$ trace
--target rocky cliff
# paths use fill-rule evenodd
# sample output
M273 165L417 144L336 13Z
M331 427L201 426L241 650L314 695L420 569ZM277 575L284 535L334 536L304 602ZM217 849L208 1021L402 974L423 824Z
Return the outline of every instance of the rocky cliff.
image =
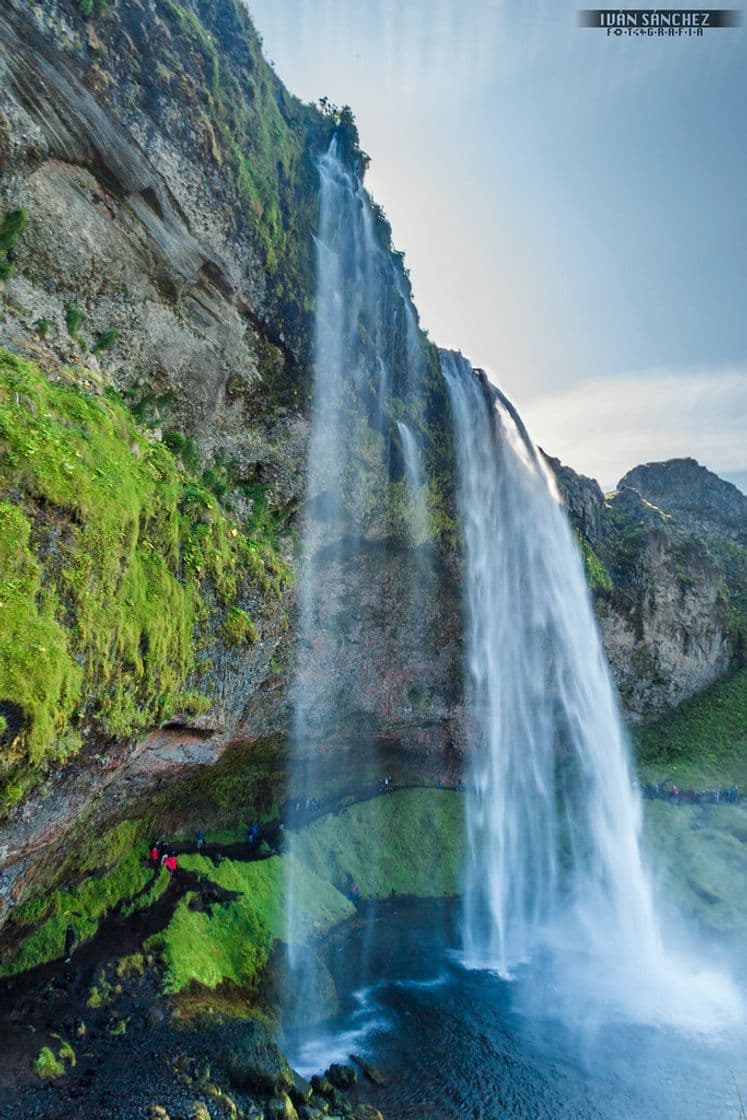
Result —
M318 158L335 132L350 168L362 176L365 162L349 110L304 106L289 95L263 59L257 35L239 0L121 0L110 4L13 0L1 12L0 169L1 343L9 348L0 361L0 511L8 540L0 681L1 914L64 871L72 836L105 828L127 813L183 827L193 810L189 792L208 770L222 790L234 780L215 766L229 748L228 771L252 774L239 803L200 785L205 820L242 820L277 807L289 713L298 510L303 501L314 301L313 232L317 218ZM373 740L386 752L405 746L423 772L436 773L460 738L458 680L461 656L458 576L446 472L448 440L430 439L438 460L429 464L437 542L418 542L440 591L400 641L392 641L391 618L413 617L410 547L397 523L402 467L395 459L383 505L363 511L361 549L344 570L328 574L374 620L364 633L351 633L338 675L346 702L329 737L345 753ZM434 348L421 339L431 371L421 422L443 430L444 406ZM391 255L389 226L372 205L373 237ZM398 254L391 254L400 290L409 287ZM321 633L315 656L322 669L329 656Z
M578 532L605 646L628 717L634 722L647 721L667 711L710 684L723 673L743 666L747 620L747 552L743 546L747 500L735 487L688 459L638 467L626 474L612 494L604 495L596 482L577 475L556 460L549 460L562 490L570 516Z

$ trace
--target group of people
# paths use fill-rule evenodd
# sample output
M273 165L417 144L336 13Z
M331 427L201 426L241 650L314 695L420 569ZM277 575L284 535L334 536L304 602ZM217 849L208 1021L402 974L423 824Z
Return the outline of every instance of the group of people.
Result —
M663 782L656 784L647 784L642 787L643 796L648 799L664 800L677 804L736 804L741 800L738 787L732 786L721 789L716 789L701 791L692 789L684 790L674 784Z
M148 861L155 867L162 866L172 874L177 871L177 858L175 853L169 849L167 845L162 841L157 841L150 846L148 853Z

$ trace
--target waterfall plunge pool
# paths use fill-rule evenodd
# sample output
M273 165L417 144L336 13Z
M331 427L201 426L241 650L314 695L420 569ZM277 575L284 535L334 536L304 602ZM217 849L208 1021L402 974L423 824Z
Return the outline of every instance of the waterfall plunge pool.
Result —
M387 1120L552 1120L726 1120L741 1117L738 1088L747 1100L747 1027L742 1023L696 1032L587 1017L581 995L574 1025L567 1020L568 991L559 996L551 968L537 959L510 982L486 971L463 968L459 954L459 904L401 900L377 904L375 915L364 915L340 928L325 946L325 957L342 1000L339 1017L305 1036L290 1034L287 1041L290 1058L305 1075L322 1071L331 1061L348 1061L352 1052L386 1074L387 1084L380 1087L361 1082L361 1097L378 1107ZM351 982L363 954L363 937L368 968L367 986L354 988ZM742 968L740 987L744 987L747 969Z

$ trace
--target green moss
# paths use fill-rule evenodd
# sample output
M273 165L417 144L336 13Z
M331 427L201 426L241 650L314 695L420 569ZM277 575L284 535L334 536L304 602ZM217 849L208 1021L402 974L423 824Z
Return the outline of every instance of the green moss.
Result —
M42 1079L52 1079L57 1078L63 1075L65 1071L63 1063L57 1058L49 1047L45 1046L41 1050L34 1063L34 1071L36 1075Z
M285 906L285 859L274 857L259 862L243 863L223 859L217 867L203 856L182 856L181 866L208 878L239 896L235 901L211 907L210 911L190 909L191 895L181 900L166 930L149 940L148 947L159 949L166 967L165 987L168 992L179 992L193 982L212 989L227 981L249 989L254 987L268 961L273 942L283 934ZM353 914L352 904L329 883L317 878L311 871L303 869L304 897L301 908L304 914L307 936L317 934Z
M7 253L15 247L28 222L29 214L26 208L22 207L6 214L0 227L0 253Z
M245 610L237 607L229 607L226 614L226 618L221 628L221 635L228 646L238 646L248 644L253 644L257 641L258 635L256 627Z
M613 588L613 582L605 564L593 548L585 536L577 532L577 537L582 553L587 584L593 593L611 592Z
M85 844L81 849L80 855L75 857L71 867L82 873L111 868L138 850L138 843L144 836L142 823L137 820L124 820L108 830L99 837L88 837Z
M669 776L700 789L712 783L735 781L742 785L747 784L747 668L743 668L727 677L723 678L651 726L635 729L634 734L639 762L655 777Z
M70 302L65 305L64 313L67 329L70 336L76 340L78 337L80 328L85 317L83 312L74 302Z
M19 908L15 916L16 924L29 925L35 922L42 922L0 966L0 975L10 975L22 972L48 961L61 958L63 954L67 925L72 924L75 929L78 943L90 939L96 932L101 919L124 900L132 900L142 892L152 879L152 870L146 866L138 852L132 852L106 875L87 878L77 886L66 890L56 890Z
M111 328L98 335L96 341L91 350L92 354L98 354L107 351L114 345L118 338L120 333L117 328Z
M134 976L143 976L145 969L145 960L142 953L136 953L120 958L116 967L117 978L124 979Z
M58 1057L63 1063L67 1062L73 1068L76 1064L76 1057L75 1052L71 1044L59 1034L53 1034L52 1037L56 1039L60 1044L58 1048Z
M321 878L329 880L344 889L350 876L355 881L363 898L384 898L391 894L436 897L457 895L460 891L460 878L465 856L464 798L455 792L434 789L400 791L353 805L336 814L323 817L291 838L291 851Z
M121 909L123 916L127 917L136 912L146 910L156 902L167 890L171 881L171 875L165 868L160 867L149 886L127 901L122 904Z
M49 382L36 365L0 350L0 698L21 705L24 727L0 765L0 779L11 786L31 768L63 758L75 744L78 727L93 720L103 734L122 738L157 724L181 706L185 681L195 663L196 635L210 626L202 598L203 586L212 585L220 605L235 600L242 565L249 581L258 577L241 555L250 548L201 485L185 477L168 449L144 436L124 406L116 398L88 395L73 383ZM37 555L45 555L43 570Z
M42 569L30 546L31 524L22 509L0 501L0 697L21 706L27 725L18 737L24 744L11 744L0 764L0 776L6 773L22 748L32 765L53 751L60 759L74 743L73 739L64 740L63 732L78 703L83 673L74 658L69 634L59 620L60 602L52 587L42 587ZM0 465L5 457L0 444ZM0 414L0 439L4 433Z
M28 222L29 215L27 210L22 207L6 214L0 226L0 278L7 279L12 275L14 268L12 261L13 251Z

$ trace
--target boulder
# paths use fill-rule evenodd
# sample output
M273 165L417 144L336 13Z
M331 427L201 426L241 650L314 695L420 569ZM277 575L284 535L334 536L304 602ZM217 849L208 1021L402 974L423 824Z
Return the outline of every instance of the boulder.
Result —
M314 1091L322 1097L332 1098L334 1091L334 1087L326 1076L313 1075L311 1079L311 1084Z
M330 1066L325 1075L329 1082L335 1087L343 1090L347 1090L353 1087L357 1082L357 1074L355 1070L352 1066L338 1063L335 1063Z
M298 1114L289 1096L285 1092L283 1094L270 1100L265 1107L265 1112L266 1120L299 1120Z
M281 1099L295 1088L294 1075L285 1057L275 1042L269 1027L260 1021L242 1023L240 1031L232 1032L228 1039L223 1039L218 1052L221 1063L234 1087Z

